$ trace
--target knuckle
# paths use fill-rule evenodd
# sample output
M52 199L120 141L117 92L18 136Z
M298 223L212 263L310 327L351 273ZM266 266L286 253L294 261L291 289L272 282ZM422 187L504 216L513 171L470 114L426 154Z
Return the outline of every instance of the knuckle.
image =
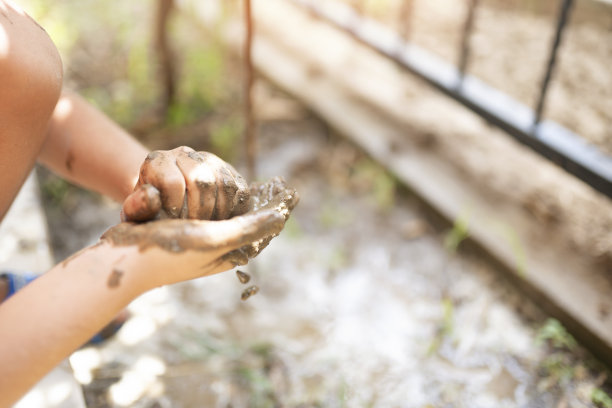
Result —
M195 179L193 183L199 191L208 191L214 188L215 186L215 182L211 180L207 179Z
M153 151L148 154L145 160L145 162L149 162L154 160L163 155L163 153L165 152L157 150L159 151Z

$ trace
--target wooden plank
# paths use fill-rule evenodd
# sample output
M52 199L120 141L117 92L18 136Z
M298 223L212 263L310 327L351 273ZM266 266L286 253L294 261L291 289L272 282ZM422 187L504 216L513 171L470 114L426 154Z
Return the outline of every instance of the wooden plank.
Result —
M315 20L285 2L274 0L257 3L255 11L258 29L253 57L256 67L274 83L300 99L334 128L359 145L450 221L469 213L469 226L472 239L503 265L508 277L548 313L562 321L575 337L603 361L612 366L612 316L601 314L602 305L608 307L612 290L610 281L587 256L564 250L547 226L534 222L517 203L494 194L483 194L483 183L463 176L456 167L436 151L406 136L418 132L419 120L444 120L445 110L423 118L407 115L406 90L401 87L401 74L375 54L363 50L346 36ZM231 43L241 36L233 30L228 30L227 40ZM502 153L516 148L500 140ZM519 150L517 154L529 154Z

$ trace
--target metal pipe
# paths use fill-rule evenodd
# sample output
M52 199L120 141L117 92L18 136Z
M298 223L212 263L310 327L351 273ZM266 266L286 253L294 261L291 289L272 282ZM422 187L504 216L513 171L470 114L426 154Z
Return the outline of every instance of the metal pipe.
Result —
M538 100L535 111L534 122L534 126L536 126L540 123L543 111L548 88L552 75L554 71L558 52L564 30L573 4L573 0L562 0L557 23L556 32L551 47L549 57Z
M534 127L534 114L533 110L472 76L461 74L458 68L443 61L426 51L416 46L406 44L404 51L398 53L397 44L401 40L388 35L381 36L377 34L385 30L364 30L354 24L354 17L347 21L323 8L315 7L311 0L288 0L308 10L314 16L335 26L363 44L397 63L405 69L437 89L456 100L492 124L496 125L518 141L539 153L608 197L612 198L612 159L577 135L555 122L545 121ZM368 21L369 26L375 23ZM456 86L461 82L461 87Z
M470 55L470 39L473 28L474 18L475 20L475 12L478 5L478 0L468 0L469 2L468 9L466 15L461 42L461 52L459 57L458 68L461 78L463 78L466 70Z

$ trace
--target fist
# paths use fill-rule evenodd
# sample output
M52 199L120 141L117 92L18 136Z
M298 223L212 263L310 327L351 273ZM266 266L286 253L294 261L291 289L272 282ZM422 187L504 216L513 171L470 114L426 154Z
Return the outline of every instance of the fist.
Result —
M172 218L210 220L222 220L246 213L250 208L250 196L249 187L243 177L230 165L213 154L205 152L197 152L190 148L184 146L168 151L155 151L149 154L140 168L139 178L133 193L124 200L122 211L122 221L142 222L155 219Z

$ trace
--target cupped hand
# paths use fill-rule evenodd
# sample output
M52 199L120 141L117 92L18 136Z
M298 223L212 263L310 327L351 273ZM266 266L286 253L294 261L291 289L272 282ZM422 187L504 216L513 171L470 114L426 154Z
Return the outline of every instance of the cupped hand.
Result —
M223 220L246 212L250 209L249 188L243 177L230 165L211 153L196 151L188 147L183 146L169 151L154 151L148 155L141 167L139 178L133 193L124 200L122 211L122 221L140 222L163 218L172 218L210 220Z
M275 178L265 183L253 184L250 189L253 200L253 207L248 213L225 220L216 221L173 219L158 220L140 224L125 222L111 228L100 239L114 246L135 246L150 270L148 277L154 286L178 282L224 271L247 263L249 259L258 255L271 239L278 235L299 199L295 190L287 187L281 178Z

